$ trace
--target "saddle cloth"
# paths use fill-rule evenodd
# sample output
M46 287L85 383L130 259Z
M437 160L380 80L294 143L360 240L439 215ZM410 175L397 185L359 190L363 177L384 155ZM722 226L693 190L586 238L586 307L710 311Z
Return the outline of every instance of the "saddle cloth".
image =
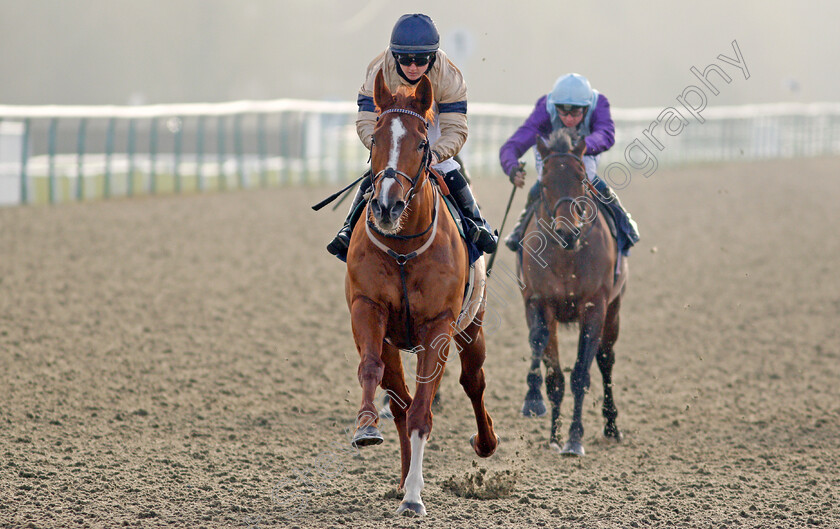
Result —
M468 327L483 304L486 279L486 267L483 255L480 255L478 259L470 265L461 311L455 321L455 333L461 332Z
M475 243L466 238L465 221L461 211L448 195L441 193L443 199L451 216L457 225L460 236L467 246L469 268L461 311L456 319L456 332L463 331L472 321L480 306L483 299L484 284L486 280L486 268L482 252L476 247Z
M457 225L459 233L461 237L467 245L470 266L482 255L482 253L473 242L467 239L465 233L466 233L465 226L467 221L464 218L463 214L448 195L441 194L441 195L451 216Z
M616 266L614 272L614 282L617 282L621 271L622 261L624 257L620 247L621 243L618 236L617 222L614 211L606 204L600 201L597 201L600 211L603 213L611 234L619 246L619 250L617 253Z

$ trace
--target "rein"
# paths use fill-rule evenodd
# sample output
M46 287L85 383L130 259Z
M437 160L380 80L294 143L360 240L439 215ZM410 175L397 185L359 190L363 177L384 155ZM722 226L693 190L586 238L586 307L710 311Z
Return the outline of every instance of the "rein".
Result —
M406 328L410 347L414 350L414 339L411 324L411 310L408 296L406 263L424 253L432 244L436 236L438 221L438 210L439 192L437 188L433 186L434 194L434 204L431 223L426 229L419 233L411 235L394 235L381 232L370 219L369 204L370 198L366 207L366 232L371 242L382 251L394 258L399 268L402 289L406 307ZM423 174L430 170L431 150L427 135L424 144L424 153L422 162L414 178L401 171L390 168L386 168L372 176L371 181L373 187L379 178L394 178L403 190L402 184L395 175L400 175L411 183L408 193L404 198L406 209L418 191L417 182ZM428 234L430 230L431 234L425 243L415 251L404 254L398 253L375 237L373 232L386 238L401 240L410 240ZM401 113L413 116L422 120L427 129L429 125L426 119L418 113L408 109L392 108L382 112L379 117L388 113ZM421 183L420 190L425 186L428 178Z
M594 186L585 175L586 175L586 170L585 165L582 159L578 156L574 154L570 153L552 153L543 158L543 162L548 159L554 157L569 157L575 160L582 168L584 173L584 177L581 181L588 189L591 192L597 196L599 194L597 190Z
M406 306L406 328L410 346L414 350L414 340L411 325L411 310L408 295L405 266L408 261L417 257L426 251L432 244L436 236L438 221L437 211L438 207L439 197L437 188L434 188L434 202L433 219L431 225L422 233L412 237L416 237L426 233L431 229L431 234L427 241L418 249L407 254L399 254L376 238L371 231L371 227L375 228L369 220L366 224L366 232L371 242L378 248L393 258L399 267L402 288Z
M592 183L588 179L586 175L584 163L580 157L572 153L562 153L554 152L543 158L543 162L548 159L554 157L567 157L571 158L577 162L583 171L583 178L579 181L584 184L587 191L597 196L597 191ZM549 212L552 229L556 220L555 214L560 205L566 202L576 203L577 198L566 196L560 198L555 202L553 207ZM548 209L549 203L545 197L543 185L541 186L540 195L540 202ZM589 222L589 228L585 234L581 234L579 238L586 238L591 232L594 227L594 222ZM539 231L543 232L544 229L540 223L536 223ZM596 216L597 214L597 198L594 202L596 203ZM555 237L550 237L550 242Z
M417 182L420 178L429 168L429 164L431 160L431 150L427 134L424 141L424 150L423 159L414 178L411 177L404 172L391 168L386 168L371 177L371 185L375 186L377 182L380 178L394 178L400 186L400 188L404 190L403 184L395 176L400 175L411 183L408 194L403 197L407 207L418 191L416 187ZM427 130L429 125L426 119L418 113L408 109L396 108L392 108L382 112L378 118L389 113L401 113L413 116L422 120ZM410 239L421 235L426 232L413 236L387 235L377 230L378 234L388 237L399 239ZM425 179L421 185L421 189L425 185L426 181Z

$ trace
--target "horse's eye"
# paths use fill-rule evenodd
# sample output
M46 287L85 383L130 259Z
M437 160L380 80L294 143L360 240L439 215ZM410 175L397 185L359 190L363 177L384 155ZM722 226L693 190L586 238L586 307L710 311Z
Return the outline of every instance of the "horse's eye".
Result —
M371 135L371 146L372 146L376 144L375 137L376 136Z
M425 149L427 145L427 141L423 140L425 141L421 141L418 147L418 150L423 150Z

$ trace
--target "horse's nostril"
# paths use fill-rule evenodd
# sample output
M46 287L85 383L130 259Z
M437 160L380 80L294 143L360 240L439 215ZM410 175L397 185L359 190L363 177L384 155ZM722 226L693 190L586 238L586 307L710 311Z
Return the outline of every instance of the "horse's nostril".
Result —
M390 217L393 222L397 222L396 221L402 214L405 209L406 205L404 201L398 201L391 209L390 213Z
M369 204L371 209L371 210L375 216L379 216L381 214L380 209L380 207L378 199L372 199Z

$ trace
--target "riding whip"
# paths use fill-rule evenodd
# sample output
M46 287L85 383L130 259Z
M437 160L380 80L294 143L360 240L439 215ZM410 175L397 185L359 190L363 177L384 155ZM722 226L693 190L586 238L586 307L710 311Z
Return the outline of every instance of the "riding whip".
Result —
M340 207L341 205L347 198L351 194L345 192L341 198L333 205L332 210L334 211Z
M362 180L368 176L367 172L363 175L344 188L339 191L328 197L312 207L313 210L317 211L319 210L333 201L341 195L350 189Z
M499 231L499 238L501 241L501 235L508 216L509 211L517 188L515 184L513 185L502 222ZM498 250L498 244L496 249L490 258L487 269L486 273L489 278ZM525 166L525 162L519 162L519 169L523 170Z

